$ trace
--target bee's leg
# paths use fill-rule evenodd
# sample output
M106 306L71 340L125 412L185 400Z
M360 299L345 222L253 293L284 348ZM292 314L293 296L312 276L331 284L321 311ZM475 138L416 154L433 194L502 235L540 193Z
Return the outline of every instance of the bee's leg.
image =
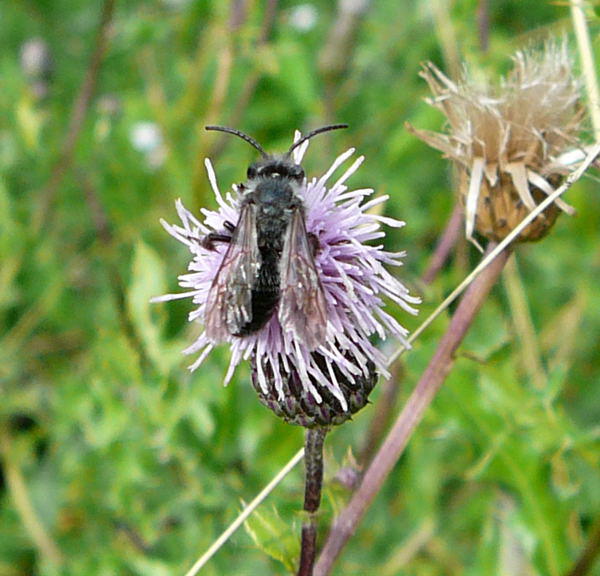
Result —
M232 239L232 236L236 228L236 226L231 221L225 220L223 226L227 232L212 232L203 237L200 241L200 245L206 249L213 251L215 250L214 244L217 242L230 243Z
M204 248L211 251L215 250L214 244L217 242L230 243L232 238L232 236L228 234L212 232L204 236L200 241L200 245Z
M318 237L313 233L307 233L307 236L309 244L311 248L313 259L317 255L320 249L320 245Z

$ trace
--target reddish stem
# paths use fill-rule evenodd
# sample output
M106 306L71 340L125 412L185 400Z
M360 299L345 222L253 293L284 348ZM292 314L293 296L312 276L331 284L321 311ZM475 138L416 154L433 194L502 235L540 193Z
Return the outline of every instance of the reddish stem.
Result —
M600 555L600 518L598 518L592 526L589 532L589 537L588 542L571 571L569 571L567 576L585 576L591 573L592 570L596 561Z
M454 247L461 233L461 228L463 220L463 209L457 202L442 234L431 258L427 269L423 275L423 282L428 285L433 282L446 262L450 253Z
M323 446L327 429L318 427L311 429L306 429L305 438L305 490L304 509L306 517L302 527L300 562L297 576L312 576L314 563L316 556L317 519L316 515L320 506L323 476Z
M361 484L346 507L342 511L334 523L324 547L315 567L314 576L325 576L330 573L336 559L350 538L389 474L402 454L413 432L422 419L427 408L442 385L452 366L455 352L465 336L472 322L498 278L510 255L510 249L499 254L487 268L483 270L466 291L452 318L449 328L442 338L434 355L383 444L375 456L364 476ZM490 243L486 254L495 247Z

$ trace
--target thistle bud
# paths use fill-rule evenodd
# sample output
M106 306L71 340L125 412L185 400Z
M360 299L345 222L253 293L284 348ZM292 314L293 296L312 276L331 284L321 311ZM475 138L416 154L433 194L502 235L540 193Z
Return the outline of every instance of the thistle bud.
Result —
M429 85L434 97L427 102L444 112L449 125L447 133L442 134L408 127L412 132L431 146L441 151L454 162L458 173L459 200L464 207L467 239L472 240L474 231L493 241L500 241L548 195L552 194L570 168L563 160L564 154L578 146L578 134L583 114L579 101L579 85L575 78L565 44L548 43L542 51L517 52L512 71L496 86L478 83L464 75L456 84L432 64L425 65L421 75ZM558 198L520 233L518 241L537 241L549 231L561 211L573 215L574 209Z
M366 365L359 375L353 379L346 378L337 367L333 367L334 377L347 401L347 411L342 408L338 399L329 391L322 389L320 403L307 391L297 370L293 368L288 372L281 365L280 370L280 384L276 379L269 364L264 366L267 389L258 381L257 360L252 358L252 382L261 402L278 416L287 422L309 428L320 426L327 427L341 424L364 407L368 402L368 398L377 381L376 367L372 361L367 361ZM313 357L317 366L322 369L326 368L324 357L314 352ZM356 364L348 354L346 359ZM318 385L317 380L313 384Z

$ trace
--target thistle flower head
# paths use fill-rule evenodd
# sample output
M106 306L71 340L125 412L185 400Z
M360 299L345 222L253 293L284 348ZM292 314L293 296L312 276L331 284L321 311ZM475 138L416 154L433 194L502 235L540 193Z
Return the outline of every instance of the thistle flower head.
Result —
M404 223L370 212L388 198L384 195L365 201L374 192L370 189L349 190L345 182L361 165L364 157L359 157L335 180L333 174L353 156L354 150L350 149L335 160L331 167L322 177L303 181L297 193L304 207L306 233L317 241L314 263L326 301L327 324L324 341L313 349L297 335L282 327L281 315L276 309L263 327L246 335L224 334L220 340L211 339L205 329L185 353L199 355L190 368L196 370L215 346L225 340L231 349L230 365L225 377L225 384L230 380L236 366L243 360L252 360L253 380L263 402L269 405L275 402L282 416L296 401L304 406L304 416L288 419L306 425L328 423L316 407L324 403L335 404L335 410L347 413L355 411L356 398L352 392L360 388L367 396L373 386L375 370L386 373L385 357L370 340L375 336L384 339L389 333L406 345L407 331L384 309L384 300L390 299L410 313L415 313L413 305L419 302L384 266L400 266L403 253L388 252L377 242L383 238L382 224L399 227ZM204 322L210 291L227 249L223 243L208 247L201 240L211 233L220 233L231 223L238 223L243 190L237 186L222 196L211 164L207 159L205 163L218 206L217 210L201 209L203 219L197 219L179 201L175 204L182 224L161 223L168 232L188 247L192 256L188 273L179 277L179 284L186 292L156 298L162 301L190 297L196 306L189 316L190 321ZM299 164L308 146L307 142L293 150L293 160Z
M551 194L569 167L562 159L564 153L577 146L577 134L582 120L582 111L579 105L579 85L574 76L565 43L548 43L542 51L526 51L515 54L512 72L497 85L482 84L470 79L466 73L456 84L432 64L427 64L421 74L434 94L429 103L443 112L448 122L447 134L408 128L430 146L439 149L457 165L459 176L459 197L465 209L466 235L471 240L474 230L490 239L501 240L547 195ZM574 209L558 198L548 209L537 217L520 235L519 240L537 240L549 230L561 210L571 214Z

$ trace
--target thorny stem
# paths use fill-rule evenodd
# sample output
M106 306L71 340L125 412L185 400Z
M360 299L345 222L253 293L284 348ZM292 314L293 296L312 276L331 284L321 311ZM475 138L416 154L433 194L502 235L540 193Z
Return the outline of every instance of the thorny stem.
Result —
M317 513L320 506L323 477L323 446L327 430L326 428L318 427L306 429L305 438L305 488L304 509L306 516L302 526L301 547L298 576L312 576L314 563L316 557Z
M49 210L53 202L59 187L71 165L76 147L95 89L102 62L107 48L111 21L113 16L116 0L105 0L102 6L102 11L96 35L95 46L80 89L72 110L68 128L56 163L53 168L49 181L41 193L37 210L33 216L32 228L37 236L48 220Z
M498 278L510 255L510 249L506 249L476 278L465 293L452 319L449 327L439 343L437 350L395 423L386 440L374 458L361 483L348 505L340 514L334 523L321 555L315 567L314 576L325 576L329 574L336 559L356 528L360 520L402 454L413 432L450 371L454 360L454 353L464 338L472 322ZM489 243L487 254L493 249L494 245Z

